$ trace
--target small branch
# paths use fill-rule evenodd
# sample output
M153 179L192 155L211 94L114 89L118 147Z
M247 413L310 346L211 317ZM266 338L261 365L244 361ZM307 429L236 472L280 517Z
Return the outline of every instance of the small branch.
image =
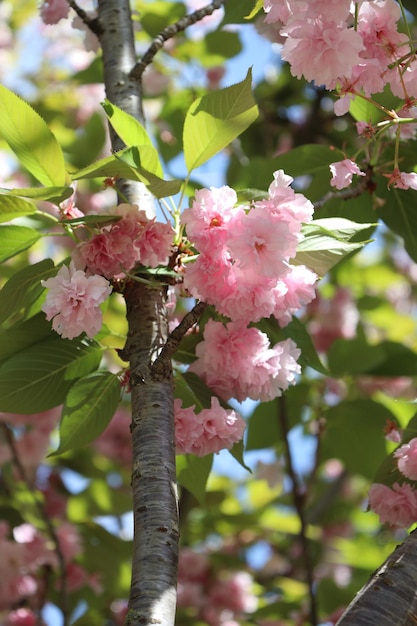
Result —
M78 16L87 27L98 37L102 32L101 27L97 18L90 18L86 12L80 7L78 5L74 0L67 0L68 5L75 11Z
M311 559L307 535L307 524L304 512L305 493L295 471L290 447L288 438L289 428L287 409L285 398L282 395L279 399L279 421L284 440L286 464L288 473L292 484L292 493L294 506L300 521L300 538L309 594L310 602L310 616L311 626L318 625L316 600L314 590L314 582L313 565Z
M19 457L12 430L7 424L0 422L6 441L11 453L13 462L28 490L32 494L35 505L40 517L45 524L49 535L54 545L54 549L59 563L61 586L61 609L63 616L63 626L68 626L69 621L67 587L65 561L55 529L44 508L39 500L35 489L29 478L23 465Z
M210 15L216 10L223 6L226 0L214 0L212 3L192 13L185 16L173 24L166 27L156 36L152 43L139 62L137 62L131 71L129 77L141 81L142 75L148 65L150 65L158 51L163 48L164 43L180 32L184 31L188 27L200 21L205 17Z
M168 337L166 342L159 355L152 365L151 372L154 375L158 375L162 373L170 362L172 357L177 350L182 339L188 330L198 322L202 313L208 305L204 302L198 302L191 311L188 312L177 326Z
M315 211L322 208L325 204L333 199L349 200L358 197L366 192L370 193L375 190L371 178L372 171L371 170L366 173L366 175L359 183L356 187L346 189L338 191L330 191L319 200L313 203Z

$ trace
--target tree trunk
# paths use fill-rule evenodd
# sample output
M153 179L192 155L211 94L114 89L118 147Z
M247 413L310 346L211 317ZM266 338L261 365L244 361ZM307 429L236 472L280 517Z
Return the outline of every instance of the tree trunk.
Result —
M131 426L133 446L132 479L134 522L134 542L132 562L132 577L126 626L162 625L173 626L175 618L178 551L178 503L175 464L175 443L173 409L173 380L171 363L152 372L151 367L167 340L166 286L151 289L132 279L126 286L124 295L127 307L128 337L124 352L130 363L131 383L132 422ZM102 48L106 94L109 100L143 123L140 83L129 78L129 73L136 62L131 14L128 0L98 0L100 38ZM143 192L143 185L134 181L120 181L119 188L126 199L144 209L150 208ZM112 149L116 151L124 147L119 138L111 131Z
M370 579L357 595L338 621L336 626L367 626L371 625L384 626L416 626L417 622L417 532L415 529L403 543L395 549L380 568L372 575Z

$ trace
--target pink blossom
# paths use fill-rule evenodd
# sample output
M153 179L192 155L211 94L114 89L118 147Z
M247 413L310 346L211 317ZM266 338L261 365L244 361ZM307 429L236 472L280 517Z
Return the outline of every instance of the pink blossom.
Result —
M228 399L233 397L241 401L248 397L266 401L281 395L283 390L295 382L295 375L301 371L297 362L300 352L291 339L276 344L271 349L267 335L253 327L247 328L239 322L232 322L226 325L209 319L204 330L204 340L197 345L196 350L197 360L190 366L190 370L198 374L221 398Z
M253 584L253 580L251 576L248 572L237 572L229 576L224 578L216 582L212 588L209 595L209 604L217 608L222 608L229 609L235 613L247 613L255 611L257 607L257 599L252 590Z
M417 438L413 438L408 442L402 445L394 452L394 456L397 460L398 468L403 475L411 480L417 480Z
M200 252L207 252L211 255L215 248L225 245L231 227L237 220L242 218L241 211L235 212L233 209L237 201L237 196L235 191L229 187L223 186L224 187L197 190L191 208L185 209L181 216L181 223L186 224L187 235L191 242L194 243Z
M207 581L209 573L209 561L207 556L205 553L199 552L193 549L184 547L180 549L178 567L178 577L180 581L192 581L202 583Z
M410 188L416 190L417 190L417 173L408 173L402 172L398 169L395 169L391 175L385 175L388 179L388 186L393 186L396 188L403 189L405 190Z
M138 261L143 265L153 268L158 266L167 264L172 251L174 232L170 224L158 222L154 220L149 220L144 226L135 241L135 245L137 252Z
M294 313L311 302L316 296L316 291L315 286L318 278L315 273L302 264L297 266L290 266L290 271L279 283L286 288L280 291L274 290L276 294L276 300L275 307L273 314L278 321L281 327L286 326L291 320Z
M417 521L417 493L409 484L405 483L401 485L395 482L391 488L381 484L377 483L372 485L369 491L369 503L370 509L379 515L381 523L386 523L395 526L407 528Z
M42 20L45 24L50 25L57 24L60 20L68 17L69 11L69 5L67 0L44 0L40 8L40 16Z
M19 608L9 613L3 626L35 626L37 622L37 618L35 614L31 609L25 608Z
M354 174L361 176L365 176L366 174L360 170L358 166L352 160L348 159L344 159L344 160L330 164L329 168L333 176L330 182L331 185L339 190L348 187L352 182L352 178Z
M245 422L237 412L223 409L217 398L211 397L211 409L203 409L195 415L194 407L182 408L180 401L174 400L175 416L176 446L177 454L193 454L200 456L218 452L222 449L230 449L236 442L241 440L246 426Z
M96 275L88 276L81 270L76 270L73 262L69 266L62 266L55 277L42 281L42 285L48 290L42 309L46 314L47 321L53 319L52 326L55 331L63 337L72 339L84 332L91 338L100 330L102 323L102 314L98 306L111 294L111 286L105 278Z
M343 77L349 77L354 66L360 62L359 52L363 49L362 37L354 30L338 23L322 18L311 19L307 20L303 17L296 16L287 23L283 34L288 35L282 51L282 58L290 63L292 75L298 78L304 77L309 81L313 81L318 85L323 85L330 89L334 88L338 80Z
M326 352L334 341L339 338L351 339L355 336L357 327L359 320L359 312L350 292L348 288L339 288L331 299L324 299L320 295L309 305L307 310L311 318L308 328L314 342L316 349L321 352Z

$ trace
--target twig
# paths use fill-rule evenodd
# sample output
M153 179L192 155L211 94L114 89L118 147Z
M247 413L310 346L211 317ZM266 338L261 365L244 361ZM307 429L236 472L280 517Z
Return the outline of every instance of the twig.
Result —
M338 191L330 191L319 200L313 203L314 210L317 210L321 208L328 202L333 199L349 200L358 197L364 193L374 191L374 186L371 179L372 170L369 170L364 178L359 183L356 187L349 188Z
M7 424L0 422L0 424L11 453L13 462L28 490L32 494L35 505L38 511L39 515L46 525L47 531L54 545L54 549L59 563L61 586L61 609L63 617L63 626L68 626L68 601L65 562L64 556L60 546L59 540L54 527L38 497L36 492L19 457L12 430Z
M166 27L157 35L148 49L142 57L140 61L136 63L129 74L130 78L140 81L143 73L148 65L150 65L158 51L163 47L164 43L180 32L184 31L188 27L203 19L205 17L210 15L216 10L223 6L226 0L214 0L213 2L200 9L197 10L192 13L185 16L173 24Z
M311 626L316 626L318 622L316 600L314 589L314 578L313 569L307 535L307 524L304 511L305 494L301 484L296 474L293 463L292 455L288 439L289 427L286 402L282 395L279 399L279 413L278 417L284 440L286 463L288 473L292 483L292 493L294 506L300 521L300 538L310 600L310 616Z
M87 27L98 37L102 33L102 29L99 22L98 18L94 17L94 18L89 17L87 13L80 7L78 5L74 0L67 0L68 5L75 11L78 16Z
M204 302L198 302L184 317L175 329L169 335L165 344L158 357L152 365L151 371L153 375L158 375L162 373L176 351L182 339L186 333L193 325L197 323L202 313L208 305Z

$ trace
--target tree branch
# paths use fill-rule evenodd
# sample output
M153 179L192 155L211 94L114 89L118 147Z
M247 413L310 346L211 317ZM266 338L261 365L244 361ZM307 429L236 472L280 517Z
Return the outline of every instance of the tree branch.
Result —
M198 302L184 317L175 329L170 333L164 346L159 355L152 365L151 371L153 376L156 376L162 373L167 367L171 367L171 358L177 350L182 339L188 330L197 323L201 315L208 305L204 302Z
M416 626L417 622L417 533L415 529L404 542L395 549L382 565L371 577L354 599L338 621L336 626L364 626L370 624L381 626Z
M208 5L185 16L173 24L166 27L157 35L148 49L142 57L140 61L135 64L130 73L130 77L140 82L143 74L146 68L153 60L158 51L163 48L165 42L172 38L178 33L183 31L188 27L203 19L205 17L210 15L216 10L223 6L226 0L215 0Z
M12 461L28 491L32 495L35 506L41 519L45 524L49 537L52 541L59 565L61 588L61 604L60 608L63 616L63 626L67 626L69 622L69 612L65 561L58 538L53 525L42 504L39 500L37 490L29 479L25 468L21 461L16 447L13 433L11 429L7 424L0 422L6 441L11 453Z
M330 191L319 200L313 203L314 209L315 210L322 208L325 204L333 199L338 199L347 200L355 198L367 192L371 194L374 190L374 184L372 180L372 171L370 168L366 173L366 174L357 185L356 187L351 187L338 191Z
M89 17L87 13L80 7L78 5L74 0L67 0L68 5L75 11L78 16L87 27L98 37L102 34L102 30L99 22L97 18L93 18Z
M314 590L314 575L307 535L307 524L304 511L304 507L305 495L304 490L298 478L294 468L288 436L289 432L289 426L285 396L282 396L278 398L279 404L279 412L278 416L284 441L286 464L287 469L292 485L292 493L294 506L300 521L300 538L309 594L310 602L310 618L311 626L318 625L316 600Z

